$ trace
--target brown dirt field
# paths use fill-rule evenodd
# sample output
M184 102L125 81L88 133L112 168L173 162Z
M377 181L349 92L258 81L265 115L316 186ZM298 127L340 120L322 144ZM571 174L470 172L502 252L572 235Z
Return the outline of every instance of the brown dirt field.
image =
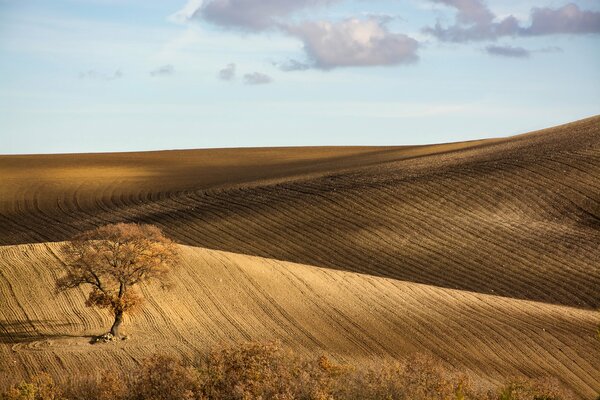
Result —
M409 147L231 149L101 154L0 156L0 312L0 375L18 378L44 368L58 376L88 364L115 363L124 368L161 348L190 358L220 343L277 338L302 353L324 351L342 360L366 362L389 357L402 358L414 351L429 351L496 383L514 374L536 375L552 373L587 399L600 392L600 343L592 338L599 322L600 292L600 116L566 125L505 139L441 145ZM112 346L89 346L85 337L102 332L109 324L108 314L83 308L82 291L53 297L50 293L53 279L52 265L60 263L56 244L85 229L116 221L155 223L182 246L185 262L177 272L177 288L172 293L146 287L149 302L143 312L126 321L132 340Z
M183 244L358 272L444 287L593 309L599 307L600 268L600 116L563 126L507 139L422 147L373 149L366 148L252 149L94 155L0 156L2 202L0 206L0 245L66 240L76 233L108 222L137 221L160 225L168 235ZM131 170L147 171L136 175Z
M278 339L285 345L307 355L329 354L341 361L360 363L389 358L401 359L414 352L430 352L452 365L467 369L495 383L514 375L542 376L548 374L558 377L582 396L589 398L600 389L600 349L593 335L595 324L600 322L595 312L579 309L442 288L231 253L181 246L183 261L175 273L173 290L165 292L156 285L142 287L147 303L142 312L126 320L125 329L132 339L115 344L90 345L90 337L104 332L111 324L110 313L84 307L84 291L52 295L53 282L61 268L59 243L0 247L0 275L1 305L0 357L5 370L10 369L10 379L45 370L65 381L85 368L87 372L113 364L126 369L153 352L167 352L190 360L216 345Z

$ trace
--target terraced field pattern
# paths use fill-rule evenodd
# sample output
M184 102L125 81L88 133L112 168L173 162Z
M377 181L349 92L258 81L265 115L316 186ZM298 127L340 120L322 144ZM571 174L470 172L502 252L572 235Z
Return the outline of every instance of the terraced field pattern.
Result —
M496 384L516 375L556 377L583 399L595 399L600 391L600 341L595 337L600 320L600 157L600 116L511 138L428 146L222 149L133 153L0 156L0 386L45 370L62 382L83 369L114 367L126 369L154 352L167 352L189 360L215 347L248 341L278 340L303 355L327 354L341 362L374 363L384 359L402 359L416 352L430 353L447 363ZM142 311L126 318L123 329L131 339L114 344L90 345L90 337L105 332L112 322L108 312L84 307L85 289L54 294L54 281L64 268L59 245L81 231L112 222L143 222L157 225L180 246L183 260L174 272L174 288L168 292L153 284L141 287L147 301Z

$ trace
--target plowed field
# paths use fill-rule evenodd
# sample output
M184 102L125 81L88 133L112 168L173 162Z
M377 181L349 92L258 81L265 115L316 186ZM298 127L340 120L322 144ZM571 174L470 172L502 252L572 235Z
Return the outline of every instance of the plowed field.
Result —
M61 380L82 369L116 365L124 369L158 350L191 359L220 344L276 339L303 354L327 353L342 361L369 363L385 358L403 358L414 352L430 352L449 363L496 383L515 375L554 375L584 398L594 398L600 390L600 342L594 338L600 304L600 116L558 127L505 139L420 147L235 149L103 154L0 156L0 373L5 383L45 369ZM178 243L185 257L175 272L175 288L169 291L145 285L146 306L140 313L127 318L124 329L132 338L114 345L89 345L90 336L104 332L110 324L109 313L84 307L84 291L53 295L54 280L61 270L60 242L83 230L116 221L153 223Z

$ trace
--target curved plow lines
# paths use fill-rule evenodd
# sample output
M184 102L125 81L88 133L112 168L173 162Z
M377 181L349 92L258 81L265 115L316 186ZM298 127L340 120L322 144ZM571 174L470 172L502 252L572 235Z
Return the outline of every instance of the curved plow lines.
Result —
M279 339L303 354L330 353L338 359L366 362L383 358L401 358L414 351L432 352L450 364L468 368L488 380L499 381L518 373L534 376L549 373L558 376L585 398L599 390L598 347L592 336L600 317L591 310L600 306L600 116L561 127L513 138L467 144L391 149L290 149L210 151L89 156L0 157L0 170L14 173L0 184L0 244L21 245L0 247L0 364L10 365L15 377L25 376L48 364L54 373L77 371L83 364L127 366L162 348L190 360L213 346L249 340ZM153 223L179 243L236 253L182 247L184 262L175 275L176 291L164 292L154 286L141 288L148 301L143 311L126 319L134 339L111 346L88 346L88 337L105 331L111 323L109 314L83 307L84 291L52 295L52 285L62 259L56 244L29 245L24 243L60 241L86 229L117 221ZM66 166L62 174L51 176L58 164ZM269 154L280 161L263 166ZM240 166L240 154L248 157L246 166Z
M300 353L313 356L325 352L340 360L355 362L372 362L378 359L403 358L414 352L430 352L452 365L471 370L478 375L497 382L516 374L535 376L550 374L557 376L581 395L589 397L599 386L600 369L595 362L600 354L591 334L599 316L591 311L441 288L212 250L182 247L183 264L175 270L174 291L164 292L157 286L143 286L143 292L147 300L143 312L127 318L125 327L132 339L112 345L89 345L89 336L103 332L110 326L110 315L83 307L84 293L80 291L52 296L52 286L60 265L58 243L0 247L1 326L0 362L15 365L15 377L21 377L44 368L61 379L85 365L127 367L154 352L169 352L191 360L214 346L249 340L279 340Z

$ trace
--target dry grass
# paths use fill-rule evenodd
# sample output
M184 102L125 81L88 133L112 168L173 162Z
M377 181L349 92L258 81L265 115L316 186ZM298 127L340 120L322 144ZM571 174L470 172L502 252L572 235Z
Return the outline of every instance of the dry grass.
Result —
M446 367L438 360L420 355L402 362L386 363L370 368L345 364L336 364L326 357L300 358L290 351L286 351L277 343L249 343L215 351L194 365L187 365L171 356L153 355L131 370L124 372L104 371L94 377L76 376L64 389L55 384L48 375L42 374L30 383L24 381L0 393L0 400L205 400L249 400L254 399L271 400L352 400L356 399L391 400L572 400L572 394L554 380L513 380L496 388L483 381L479 381L454 369Z
M84 364L96 369L98 360L122 372L160 349L188 361L223 343L278 339L304 357L324 351L336 361L361 365L373 360L402 360L416 352L431 352L437 357L496 385L513 376L555 376L583 398L592 398L600 392L600 347L594 337L600 318L596 310L600 304L600 116L560 127L504 140L407 148L362 148L248 149L119 154L0 157L0 256L0 375L5 385L46 370L62 384L66 374L79 371ZM62 256L56 243L87 229L113 222L140 222L156 224L181 245L185 260L176 273L177 289L171 293L144 288L149 307L124 323L133 339L108 347L89 346L87 337L102 332L110 322L107 313L83 308L83 291L54 297L50 294Z

